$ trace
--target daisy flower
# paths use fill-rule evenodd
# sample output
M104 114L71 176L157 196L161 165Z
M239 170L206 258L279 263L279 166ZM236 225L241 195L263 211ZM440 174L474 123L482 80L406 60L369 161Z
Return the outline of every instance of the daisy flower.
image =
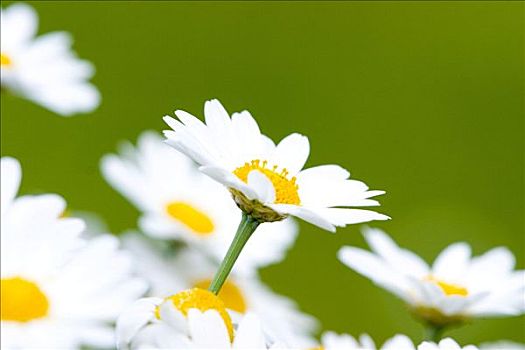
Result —
M375 344L371 337L366 334L361 335L358 340L349 334L339 334L330 331L323 334L321 340L321 346L317 349L328 350L375 350L377 349ZM396 335L384 343L380 350L415 350L415 347L411 340L405 335Z
M141 212L139 226L143 232L154 238L177 240L181 241L192 247L205 252L213 259L220 261L227 251L242 216L225 188L200 172L193 161L165 144L158 134L151 132L144 132L139 138L136 147L128 143L123 144L121 155L106 155L101 162L101 170L106 180L136 206ZM291 218L275 224L262 224L259 228L261 232L248 242L236 268L240 272L247 274L254 273L257 268L281 261L284 257L286 251L293 243L297 235L297 226Z
M46 108L63 116L69 116L73 114L90 112L99 105L100 97L98 90L91 84L87 80L93 76L94 68L89 62L78 59L71 49L72 40L69 34L65 32L54 32L35 37L37 32L38 18L36 12L28 4L16 3L1 11L1 86Z
M333 332L325 332L322 337L320 349L325 350L410 350L416 350L416 347L410 338L404 335L397 335L389 339L379 348L377 348L373 340L366 334L362 335L357 339L347 334L343 334L339 335ZM417 350L478 350L475 346L469 345L463 348L457 344L452 338L445 338L438 343L428 342L424 342L417 346Z
M368 187L362 182L349 179L349 172L337 165L324 165L302 170L310 152L308 137L295 133L286 137L276 146L270 138L260 132L258 124L248 111L233 114L231 118L218 100L206 101L204 111L206 124L185 111L179 110L175 112L178 120L168 116L164 117L165 122L173 129L164 132L167 139L167 143L196 161L200 166L200 170L227 187L233 195L238 207L260 221L278 221L290 215L295 216L329 231L335 231L335 227L375 220L387 220L387 216L367 210L345 208L350 207L377 206L378 202L369 198L385 193L381 191L368 191Z
M501 247L495 248L478 257L471 257L471 249L467 243L454 243L441 252L431 267L411 251L400 248L390 237L380 230L367 228L364 232L365 238L373 252L347 246L340 249L338 256L343 263L399 297L407 303L415 315L430 325L439 329L454 323L460 323L469 318L480 317L518 315L525 311L525 270L514 270L515 258L508 249Z
M315 319L300 312L293 301L285 297L275 294L254 275L247 276L233 272L229 277L218 295L223 301L234 321L248 313L253 313L258 315L264 327L264 331L285 344L292 344L297 347L306 347L315 345L315 341L312 335L316 329L317 323ZM137 234L126 234L123 238L123 246L134 255L137 262L138 273L148 281L151 287L149 294L153 296L158 295L168 295L174 291L187 289L195 287L208 288L219 264L208 259L200 252L190 249L181 249L173 256L170 250L159 247L157 242L152 242Z
M80 237L85 225L82 220L62 217L65 207L64 199L54 194L16 197L21 176L20 164L14 158L1 158L1 294L1 348L11 349L38 348L61 349L78 349L82 346L108 347L114 344L114 332L112 324L122 310L145 292L146 286L143 281L131 276L131 257L118 250L118 239L107 234L88 241Z
M263 333L260 322L254 314L246 314L239 323L234 323L227 312L222 300L209 291L197 288L192 288L163 299L159 298L148 298L140 299L121 315L117 322L117 348L122 349L269 349L272 345Z
M175 112L178 120L168 116L164 117L165 122L173 129L164 132L168 144L190 157L200 165L200 170L228 188L243 215L234 239L209 289L216 293L221 287L243 248L253 233L262 222L271 222L283 220L290 215L295 216L329 231L335 231L335 227L375 220L387 220L387 216L368 210L348 208L355 206L374 206L380 203L369 198L385 193L381 191L368 191L368 187L362 182L349 179L349 172L336 165L325 165L302 170L309 154L309 143L307 138L299 134L292 134L286 137L276 146L270 138L260 132L258 125L249 112L234 113L231 117L218 100L206 101L204 111L206 124L188 113L180 110Z

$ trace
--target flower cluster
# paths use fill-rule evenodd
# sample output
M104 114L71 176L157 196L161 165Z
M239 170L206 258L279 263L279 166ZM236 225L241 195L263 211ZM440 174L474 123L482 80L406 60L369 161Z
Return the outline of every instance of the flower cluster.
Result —
M135 230L114 235L95 228L88 219L78 218L68 210L64 199L56 194L18 195L22 174L20 162L10 157L1 158L1 347L7 349L81 349L85 348L152 349L186 349L475 350L475 345L460 346L454 339L442 337L448 329L480 317L511 316L525 314L525 270L515 270L514 255L506 248L498 247L473 258L468 243L454 243L447 247L431 266L414 253L401 248L380 229L365 227L362 233L373 252L350 246L341 247L337 256L342 263L399 297L428 331L425 339L416 343L405 335L397 334L378 347L366 333L359 337L327 331L317 340L319 325L315 318L302 312L293 300L274 291L260 279L259 269L283 260L300 232L297 218L330 232L347 225L389 220L387 216L369 208L380 205L375 198L385 193L350 177L349 171L332 163L303 169L311 151L308 138L294 132L277 143L262 133L257 122L247 110L230 115L217 99L205 102L204 121L182 110L163 118L169 128L162 135L153 131L142 132L136 144L124 143L118 152L101 157L100 171L109 184L141 212ZM2 90L22 96L64 116L94 110L100 101L98 90L87 81L95 70L90 63L80 60L70 51L71 39L65 32L46 34L35 38L37 18L34 9L18 2L2 10L1 53ZM496 343L479 346L483 349L523 348L520 344Z

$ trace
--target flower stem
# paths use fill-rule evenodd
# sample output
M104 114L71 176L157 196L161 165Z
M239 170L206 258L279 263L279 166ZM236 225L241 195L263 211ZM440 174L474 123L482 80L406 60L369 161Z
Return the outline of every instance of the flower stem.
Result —
M238 228L235 236L222 262L209 287L209 291L217 295L226 280L243 248L260 223L250 215L243 212L241 221Z
M428 324L425 328L425 340L430 341L437 343L440 341L445 327Z

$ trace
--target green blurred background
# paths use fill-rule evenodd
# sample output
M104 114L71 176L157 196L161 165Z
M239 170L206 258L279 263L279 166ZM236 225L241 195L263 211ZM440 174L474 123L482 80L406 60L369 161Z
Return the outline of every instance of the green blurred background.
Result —
M471 243L476 255L498 245L509 246L516 255L518 267L524 268L524 2L211 2L42 2L31 3L40 14L40 33L64 29L74 34L76 51L98 67L94 82L100 88L104 102L92 115L64 119L29 102L3 93L1 108L1 154L19 157L24 169L22 192L58 192L66 197L72 209L99 212L114 233L135 227L138 212L102 180L97 166L102 155L114 151L119 140L134 140L144 129L163 130L162 116L180 108L201 116L205 99L219 98L230 112L248 108L260 123L262 130L276 140L294 131L308 135L313 149L307 166L339 162L372 188L386 190L380 211L389 214L394 220L376 225L386 229L402 245L416 251L430 261L445 246L460 239ZM367 332L380 341L400 331L418 340L423 330L408 315L401 302L342 265L335 258L336 250L346 244L365 246L358 226L347 227L332 235L302 222L300 238L284 263L264 269L263 277L276 291L295 298L304 310L318 317L324 329L357 334ZM524 342L525 317L479 321L449 333L465 344L506 338Z

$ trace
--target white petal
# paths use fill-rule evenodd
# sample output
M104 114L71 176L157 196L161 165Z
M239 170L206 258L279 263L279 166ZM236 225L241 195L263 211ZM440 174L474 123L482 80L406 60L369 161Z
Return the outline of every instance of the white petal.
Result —
M462 275L466 268L470 258L471 252L469 245L465 243L462 242L451 245L441 252L434 262L432 270L433 274L438 277L446 280L455 279Z
M1 160L0 180L1 184L0 190L1 192L0 197L1 203L0 201L2 215L9 206L15 197L18 191L21 179L21 167L19 162L15 158L7 157L2 157Z
M281 168L286 168L291 176L296 176L303 167L309 155L310 150L308 138L300 134L294 133L284 138L277 146L270 162L277 165Z
M241 180L231 172L223 168L212 166L201 166L199 170L225 186L233 188L238 190L245 194L249 199L257 199L257 192L248 185Z
M248 175L248 184L257 194L257 199L263 203L273 203L275 200L275 190L272 183L270 179L261 172L257 170L253 170Z
M393 270L384 262L373 254L361 249L348 246L344 246L339 250L337 255L339 260L346 265L361 274L370 279L375 283L384 288L390 291L402 299L407 300L409 296L407 294L410 287L403 275L398 272Z
M382 221L391 219L388 216L371 211L367 210L360 209L338 208L321 208L316 211L325 218L329 220L333 225L338 226L345 226L351 224L370 222L371 221L378 220Z
M319 214L319 212L311 209L293 205L275 204L270 206L279 213L288 214L295 216L307 222L331 232L335 232L335 226L326 218Z
M381 348L381 350L415 350L415 346L411 339L404 335L399 335L399 334L387 340Z
M261 324L257 316L251 313L247 313L249 314L245 314L236 332L234 341L233 346L236 349L262 349L266 348L265 338L261 328Z
M226 349L230 348L230 338L225 323L217 311L213 310L208 310L203 313L196 309L190 309L187 314L190 335L195 345L202 347L208 347L211 349Z
M401 248L385 233L381 230L376 228L366 228L362 230L367 242L373 251L384 259L390 266L398 271L420 278L424 277L429 274L429 269L425 261L415 254L407 250Z
M117 323L116 333L117 339L117 346L120 348L127 348L132 339L142 327L144 327L154 316L155 309L163 300L159 298L144 298L137 301L119 316Z

